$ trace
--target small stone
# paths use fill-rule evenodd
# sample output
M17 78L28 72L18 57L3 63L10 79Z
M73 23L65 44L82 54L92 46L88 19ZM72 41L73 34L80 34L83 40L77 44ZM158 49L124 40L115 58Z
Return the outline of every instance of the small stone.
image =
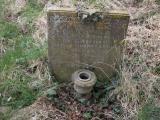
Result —
M42 88L43 86L43 82L39 80L35 81L34 80L31 84L30 82L30 88L33 90L38 90Z
M57 97L57 93L55 87L51 87L53 88L48 89L46 95L50 100L53 98Z

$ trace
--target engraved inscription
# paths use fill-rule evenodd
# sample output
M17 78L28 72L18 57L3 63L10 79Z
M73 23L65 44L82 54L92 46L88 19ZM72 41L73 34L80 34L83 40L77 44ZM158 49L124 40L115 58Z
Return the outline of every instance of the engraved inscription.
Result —
M123 40L126 33L129 18L128 16L124 17L113 17L110 15L104 14L104 18L96 22L82 22L76 13L67 11L57 12L58 11L53 11L48 14L48 45L49 51L48 53L50 66L54 73L56 78L59 80L70 80L71 75L75 70L90 67L94 68L96 74L99 79L107 79L113 72L115 68L115 64L119 64L121 56L121 46L115 43L120 43L121 40Z

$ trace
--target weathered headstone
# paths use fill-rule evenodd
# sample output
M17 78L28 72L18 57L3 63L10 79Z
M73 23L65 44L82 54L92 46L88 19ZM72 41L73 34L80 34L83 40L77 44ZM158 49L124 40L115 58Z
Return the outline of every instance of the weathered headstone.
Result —
M129 14L125 11L118 11L98 12L88 15L82 12L78 13L74 10L70 9L59 9L55 10L48 10L48 32L49 62L49 66L52 72L57 80L63 80L61 81L71 80L71 74L75 71L79 69L83 69L84 68L92 70L96 75L99 80L108 79L116 71L116 67L120 64L122 56L122 51L123 41L125 37L128 25L129 19Z

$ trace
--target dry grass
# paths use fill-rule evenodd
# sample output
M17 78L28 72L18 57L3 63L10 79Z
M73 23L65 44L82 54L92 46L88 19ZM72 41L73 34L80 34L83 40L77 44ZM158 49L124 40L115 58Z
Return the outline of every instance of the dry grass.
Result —
M122 98L120 98L122 102L122 106L123 106L126 112L122 118L127 120L130 118L138 119L136 117L140 108L146 103L147 103L149 98L153 98L154 95L152 94L153 88L159 77L158 75L153 72L153 70L160 62L160 30L160 16L159 14L155 15L150 15L149 17L145 17L142 22L140 17L137 19L134 14L142 14L143 9L143 13L147 13L149 11L153 11L158 9L157 5L152 1L145 1L141 4L145 6L137 8L133 7L129 7L128 11L129 10L131 14L133 20L130 24L128 30L128 34L126 40L126 47L124 50L124 59L122 73L123 78L122 78L120 91L121 90L123 91ZM134 21L135 19L136 18L136 21Z
M44 12L36 18L34 22L34 28L35 30L33 34L33 38L41 45L44 45L47 40L47 22L46 18L47 20L46 15Z

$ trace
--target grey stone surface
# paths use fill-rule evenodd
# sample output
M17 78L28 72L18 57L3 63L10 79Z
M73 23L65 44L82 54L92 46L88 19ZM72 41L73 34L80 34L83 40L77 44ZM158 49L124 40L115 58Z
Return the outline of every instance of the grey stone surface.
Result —
M75 71L79 69L84 69L86 68L94 72L98 78L98 80L102 80L107 79L112 76L115 71L117 66L120 65L122 56L123 41L125 37L128 25L129 19L129 14L125 11L118 11L98 12L90 14L82 13L82 12L78 14L76 11L69 9L59 9L53 10L48 11L48 48L49 66L56 79L62 81L67 81L71 80L71 74Z

